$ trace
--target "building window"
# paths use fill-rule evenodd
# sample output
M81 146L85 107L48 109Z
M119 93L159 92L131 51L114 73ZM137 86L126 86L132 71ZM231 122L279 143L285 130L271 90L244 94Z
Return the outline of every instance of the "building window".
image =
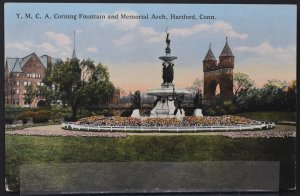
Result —
M35 72L34 74L33 72L32 77L35 78L36 76Z
M24 81L24 86L27 86L28 84L28 82L26 81Z
M19 89L17 89L16 92L16 94L20 95L19 94Z
M28 74L27 72L27 78L31 77L30 76L29 72Z
M41 83L39 82L37 82L37 86L40 86Z
M19 86L20 84L20 82L18 81L16 81L16 86Z
M31 82L29 80L28 85L31 85Z
M25 88L24 90L24 94L28 93L27 92Z
M42 86L44 86L44 83L42 82L39 84Z

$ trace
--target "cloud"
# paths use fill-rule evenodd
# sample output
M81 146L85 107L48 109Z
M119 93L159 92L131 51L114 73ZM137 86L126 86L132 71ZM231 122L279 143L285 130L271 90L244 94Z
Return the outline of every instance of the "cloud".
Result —
M5 45L9 48L13 48L18 50L27 52L31 52L35 51L42 55L43 54L45 54L56 57L66 57L64 58L70 57L71 53L65 50L65 48L60 46L55 46L52 44L48 42L38 43L38 44L30 42L31 41L24 41L22 42L7 43L9 44Z
M95 47L91 47L87 48L87 51L94 53L97 53L98 51L99 50Z
M65 54L66 52L71 53L72 50L70 46L72 43L70 37L62 33L57 33L50 31L48 31L44 33L45 36L55 44L57 48L60 48L57 50L63 50L61 51Z
M49 39L55 41L53 42L57 42L55 43L62 46L67 46L71 44L72 42L70 38L66 35L62 33L57 33L50 31L46 32L45 33L45 34Z
M239 61L237 68L242 72L248 73L250 77L255 78L257 86L261 86L269 80L271 80L275 78L281 80L286 80L288 81L296 78L296 45L292 44L286 47L276 47L270 43L265 41L255 46L240 46L233 49L235 54L235 55L240 58L236 60Z
M233 29L232 25L228 23L221 21L217 21L219 22L216 22L211 25L211 29L216 32L223 32L223 34L229 37L234 38L242 39L242 40L247 38L249 36L246 34L242 34L235 31Z
M56 48L51 44L47 42L43 43L39 45L36 45L37 48L41 48L43 50L48 53L51 52L49 53L54 53L59 51L60 50Z
M141 27L137 30L145 37L147 38L145 39L147 43L157 43L162 42L165 38L165 32L157 32L154 28L150 27Z
M51 44L47 42L46 42L39 44L34 44L28 41L24 41L19 43L15 42L11 44L7 44L8 49L9 48L13 48L18 49L22 51L30 51L41 50L48 53L58 52L59 50L56 48Z
M28 51L31 49L23 43L13 42L15 43L7 44L5 45L9 48L17 49L23 51Z
M134 29L138 26L139 22L139 19L120 19L121 15L134 15L134 16L138 15L138 13L134 11L130 10L120 10L110 14L102 14L100 15L105 15L106 19L107 20L102 20L102 24L105 25L112 25L116 27L117 29L124 30L129 30ZM109 15L118 15L118 19L107 19Z
M204 24L199 24L195 25L190 28L174 28L170 29L170 31L172 34L172 35L180 37L187 37L192 35L195 34L202 32L208 31L211 27L209 24L203 23Z
M118 47L123 46L131 42L134 38L135 37L134 34L130 33L131 34L125 34L127 35L123 36L120 38L113 41L113 44Z
M294 58L295 60L296 48L295 46L290 46L286 48L272 46L269 42L265 41L263 42L257 46L250 47L248 46L244 46L236 47L235 50L239 52L249 53L250 54L254 54L266 57L267 56L273 56L273 58L278 58L278 57L282 59L282 58L287 59Z
M249 36L246 34L239 33L235 31L234 32L232 25L228 23L221 21L219 21L212 24L203 23L201 24L197 24L191 27L187 28L170 28L168 31L175 37L187 37L204 32L208 32L221 33L228 37L241 39L245 39ZM140 26L139 31L145 38L146 36L146 42L151 43L157 43L162 41L165 37L165 32L157 32L154 28L150 27L141 27Z

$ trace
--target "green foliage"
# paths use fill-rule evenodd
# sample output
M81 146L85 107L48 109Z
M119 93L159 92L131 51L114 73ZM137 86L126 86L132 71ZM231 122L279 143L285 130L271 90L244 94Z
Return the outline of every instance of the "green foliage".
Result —
M35 97L35 92L32 85L29 85L25 87L26 93L24 95L24 100L25 104L26 104L30 105L33 101Z
M51 71L45 78L45 82L49 85L55 85L55 90L57 93L50 94L48 102L55 97L58 97L65 102L71 106L72 112L72 120L77 119L78 110L80 106L93 105L97 105L105 103L112 97L114 92L114 88L113 84L109 80L109 75L108 68L99 63L100 64L95 65L93 61L89 59L81 61L81 62L77 59L68 59L64 62L61 62L53 67ZM48 91L44 90L44 94L47 95ZM52 90L49 87L48 90ZM67 117L68 115L64 116Z
M12 105L5 105L5 123L8 124L12 124L14 120L19 120L19 115L23 113L25 111L29 109L23 107Z
M52 106L51 105L51 102L54 100L56 100L55 91L52 90L51 87L49 87L45 85L43 86L38 86L36 90L36 93L35 93L37 97L45 99L46 105L48 107Z
M295 81L291 81L289 85L284 81L275 80L271 80L266 83L263 87L258 89L256 88L251 88L247 90L243 90L238 93L234 102L236 107L238 108L239 112L260 111L296 111L296 85Z
M208 107L209 108L204 108L203 114L210 116L217 116L222 115L235 114L237 111L237 107L231 102L233 101L223 101L216 105Z
M20 117L19 115L19 119L23 119L22 120L27 122L31 117L34 123L41 123L48 122L48 121L50 118L50 112L45 110L39 110L37 111L28 111L24 112Z
M246 90L250 89L254 87L254 81L246 74L239 72L238 73L234 73L233 79L234 83L234 87L233 85L234 91L234 95L237 95L239 92L244 91L248 91Z

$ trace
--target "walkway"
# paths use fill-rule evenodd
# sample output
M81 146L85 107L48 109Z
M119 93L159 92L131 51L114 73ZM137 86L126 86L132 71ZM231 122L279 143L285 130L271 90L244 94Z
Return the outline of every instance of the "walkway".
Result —
M296 137L296 126L284 125L277 125L274 129L259 131L246 131L224 132L208 132L186 133L130 133L108 132L97 132L77 131L65 130L61 128L61 125L49 125L47 126L43 126L27 128L20 130L10 131L6 131L6 134L17 135L24 135L47 136L55 136L78 137L109 137L113 138L120 137L126 137L127 135L150 136L159 136L182 135L220 135L232 138L262 138L279 137L283 138L288 137Z

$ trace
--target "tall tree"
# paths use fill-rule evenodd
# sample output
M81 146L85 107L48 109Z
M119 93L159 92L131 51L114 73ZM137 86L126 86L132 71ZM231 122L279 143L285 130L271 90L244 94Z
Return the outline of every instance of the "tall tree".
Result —
M236 95L240 92L243 91L247 91L249 89L254 87L254 81L246 74L239 72L237 73L235 73L233 77L234 86L233 87L234 93L233 91L234 95Z
M95 65L93 61L89 59L85 60L81 62L76 58L74 59L68 59L64 62L60 62L53 67L51 72L45 81L49 87L50 84L58 93L61 100L70 105L72 112L72 119L75 120L77 116L77 111L80 106L97 105L105 100L109 99L113 94L114 90L114 86L109 80L109 73L107 67L106 67L99 63L100 64Z
M85 96L84 104L87 106L105 104L108 102L113 95L115 91L115 87L114 86L109 80L109 73L108 68L100 63L99 62L96 66L91 60L86 60L81 63L83 67L85 67L88 73L88 78L87 82L84 83L85 87L83 93Z

